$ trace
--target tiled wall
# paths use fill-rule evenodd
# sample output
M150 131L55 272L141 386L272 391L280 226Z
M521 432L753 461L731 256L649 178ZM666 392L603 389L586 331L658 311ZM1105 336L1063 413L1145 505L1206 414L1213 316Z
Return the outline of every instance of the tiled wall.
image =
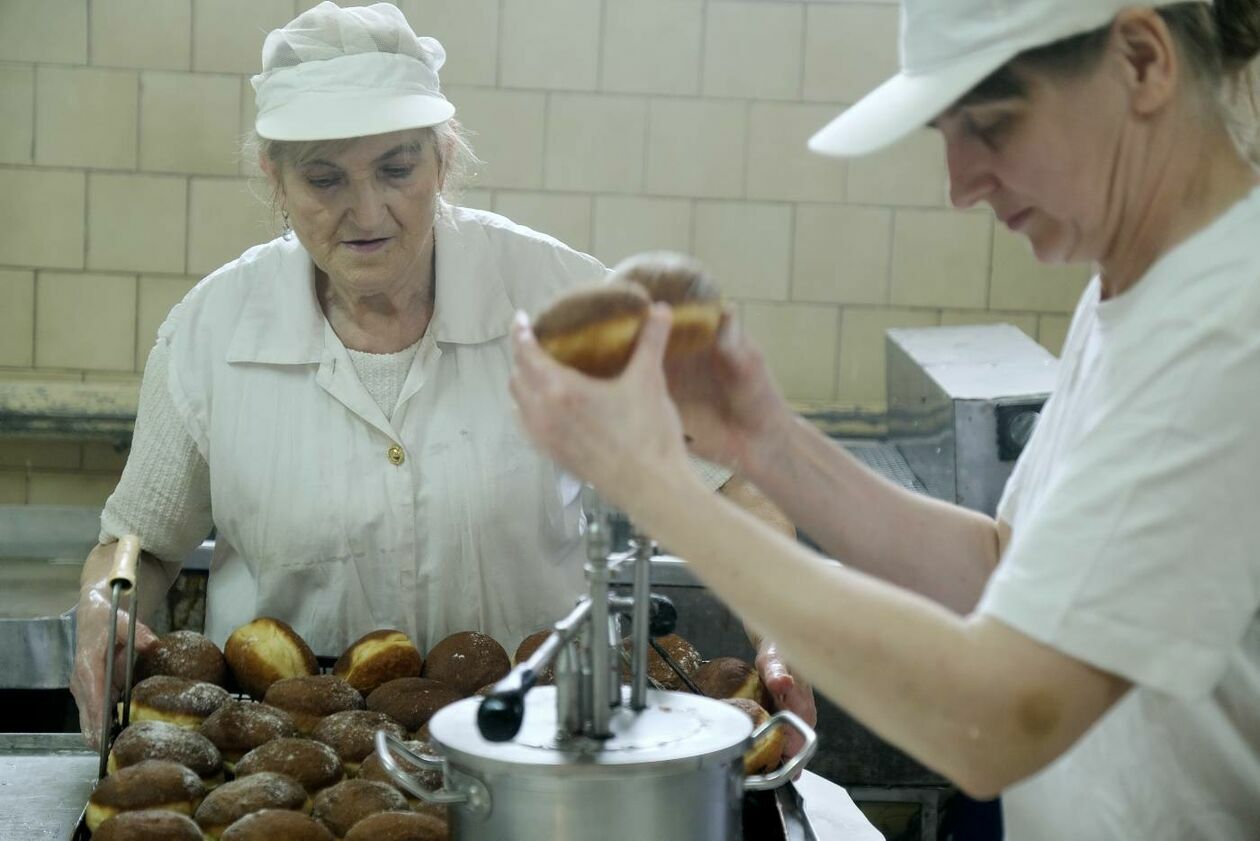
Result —
M498 211L612 262L638 250L664 248L693 252L713 267L794 401L876 409L883 401L883 330L887 327L1009 321L1057 352L1085 272L1038 267L1023 244L995 227L988 212L949 210L941 145L927 130L877 157L845 163L811 156L803 147L808 134L896 68L896 3L769 0L398 0L416 30L439 37L449 54L442 81L486 163L463 196L465 203ZM0 379L135 380L166 310L201 276L277 230L237 143L252 121L251 73L256 72L263 35L315 3L308 0L0 0L0 349ZM121 460L108 445L0 441L0 502L99 502L111 488Z

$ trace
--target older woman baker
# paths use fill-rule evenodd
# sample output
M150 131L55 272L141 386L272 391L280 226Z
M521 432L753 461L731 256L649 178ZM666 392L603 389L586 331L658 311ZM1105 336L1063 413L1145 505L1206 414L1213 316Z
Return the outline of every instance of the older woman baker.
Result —
M944 135L954 204L988 204L1003 223L1027 238L1041 261L1091 261L1098 269L1072 320L1054 394L993 519L903 491L877 477L788 410L755 351L732 328L700 363L662 371L669 312L653 312L626 373L616 382L590 381L544 356L523 321L516 331L518 367L512 387L530 434L563 465L590 480L647 529L687 559L732 606L774 637L822 690L878 732L977 796L1002 795L1008 839L1245 839L1260 832L1260 520L1254 512L1260 456L1260 177L1231 135L1221 98L1260 50L1260 4L1255 0L1135 3L1128 0L903 0L903 72L815 136L812 147L832 155L864 155L928 123ZM707 456L737 464L823 546L856 568L832 565L707 495L678 465L684 426Z
M257 89L259 159L291 230L219 269L196 287L165 321L146 367L133 448L121 481L103 510L101 539L84 569L74 687L85 735L98 734L107 603L101 594L114 539L137 532L147 553L142 591L159 598L184 557L214 526L217 536L207 595L206 634L220 645L235 627L264 614L291 623L319 654L338 654L355 638L378 627L400 628L422 647L460 629L487 632L508 646L565 614L582 588L579 485L533 451L522 438L510 406L508 328L516 308L536 309L561 288L606 275L601 263L504 218L447 204L441 191L471 156L438 85L444 52L437 40L417 36L393 5L343 9L325 1L266 38ZM792 682L773 655L764 664L781 685Z

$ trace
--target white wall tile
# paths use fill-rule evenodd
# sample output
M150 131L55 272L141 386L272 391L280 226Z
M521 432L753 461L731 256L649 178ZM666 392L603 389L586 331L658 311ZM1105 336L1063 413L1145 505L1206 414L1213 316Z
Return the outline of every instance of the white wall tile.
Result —
M706 96L733 97L744 99L798 99L801 88L801 45L804 8L800 3L730 2L715 0L708 5L702 90Z
M839 381L837 399L840 404L881 411L886 405L885 371L886 367L886 331L891 328L927 327L938 325L938 314L932 311L884 308L870 309L855 307L844 307L840 331Z
M447 90L447 95L456 105L461 122L474 133L471 142L478 156L485 162L472 182L475 186L485 188L540 188L543 182L543 166L546 96L540 93L464 88Z
M26 491L26 474L18 471L2 471L0 475L0 504L13 505L27 504Z
M848 169L847 198L850 203L907 206L942 207L948 205L948 179L943 141L935 131L924 129L881 152L851 160Z
M496 195L494 211L518 223L554 237L577 250L587 252L591 250L592 197L588 196L506 191L501 191Z
M72 368L99 370L131 371L134 364L136 298L136 278L130 275L76 274L41 272L37 279L35 363L37 367Z
M31 163L33 159L34 127L35 67L26 65L0 65L0 162L26 164Z
M894 222L894 233L890 301L897 306L981 309L986 307L989 272L988 247L992 233L992 220L987 214L938 211L904 210L897 212Z
M816 403L829 403L834 400L839 338L839 308L834 306L791 304L775 304L748 302L742 306L742 325L755 344L759 347L787 400Z
M641 189L643 182L645 137L647 118L647 101L636 97L571 94L556 94L551 97L548 115L545 163L545 187L557 190L603 192L633 192Z
M1056 356L1061 356L1063 347L1070 326L1071 318L1066 315L1042 314L1039 318L1038 333L1037 337L1040 344Z
M833 109L827 106L769 103L752 103L749 117L747 194L749 198L777 200L838 202L844 199L846 164L842 159L814 154L806 146L807 139L830 118Z
M112 443L98 442L85 442L82 446L82 468L89 471L104 472L120 475L125 465L130 448L125 448L120 451Z
M595 199L594 255L607 265L611 266L628 256L645 251L670 251L688 254L691 250L692 202L683 199L649 198L644 197L600 196Z
M39 468L72 469L80 467L82 459L81 447L78 443L56 440L24 439L0 439L0 467L11 468Z
M649 111L647 193L714 198L735 198L743 195L747 120L746 107L743 103L688 99L652 100Z
M261 55L264 39L271 30L282 27L294 18L293 0L193 0L193 22L192 67L194 71L255 74L262 71Z
M693 96L700 92L700 74L704 5L700 0L606 0L603 39L603 90Z
M235 76L146 71L141 74L140 169L151 171L230 175L236 174L240 167L240 82Z
M159 328L172 308L183 299L196 283L196 279L183 276L169 276L141 275L138 284L138 313L134 370L142 371L155 342Z
M191 0L98 0L91 5L90 33L93 65L130 68L184 70L191 69Z
M435 37L442 43L447 55L446 62L439 72L443 85L466 84L491 86L495 84L497 68L499 17L499 0L403 0L400 5L413 28L419 35Z
M1002 225L997 224L993 242L993 279L988 304L992 309L1012 309L1067 313L1073 311L1090 277L1091 269L1086 266L1066 266L1044 265L1037 261L1026 238L1010 232Z
M1014 325L1035 341L1038 336L1038 316L1034 313L1023 313L980 310L963 310L947 309L942 312L940 324L944 326L991 325L1005 323Z
M884 209L818 205L801 205L796 208L792 300L879 305L889 301L889 274L892 228L892 211Z
M34 307L34 271L0 269L0 301L4 302L0 309L0 366L27 367L33 365Z
M134 71L94 68L39 67L36 74L36 136L35 155L37 164L132 169L136 164L137 75Z
M728 297L775 301L787 301L791 261L791 209L788 205L704 201L696 203L695 254L709 269Z
M28 478L27 503L33 505L62 505L102 507L116 486L119 475L60 472L32 472Z
M898 46L899 18L897 5L875 5L868 3L822 4L812 3L807 5L804 70L804 98L851 104L899 71Z
M471 189L465 189L457 192L454 197L455 203L460 206L485 210L493 210L493 192L489 190Z
M200 277L235 259L253 245L269 241L279 234L279 223L271 209L259 199L247 179L226 179L192 178L190 188L188 239L188 274Z
M19 61L76 64L86 64L88 54L88 9L86 0L3 0L0 4L0 61Z
M62 268L82 268L84 255L85 175L81 172L49 171L22 169L0 169L0 225L0 264L19 266Z
M183 176L94 173L88 176L88 235L87 268L92 269L183 273L184 269L185 247L187 183Z
M594 90L597 86L601 3L584 0L503 0L502 10L500 84L505 87L563 90Z

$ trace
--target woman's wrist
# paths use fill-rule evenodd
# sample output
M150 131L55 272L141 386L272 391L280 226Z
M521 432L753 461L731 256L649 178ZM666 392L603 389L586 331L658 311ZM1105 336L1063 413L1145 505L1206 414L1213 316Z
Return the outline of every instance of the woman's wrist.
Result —
M745 441L736 470L757 486L764 486L768 478L786 462L792 436L802 420L785 406L780 411L776 412L755 437Z

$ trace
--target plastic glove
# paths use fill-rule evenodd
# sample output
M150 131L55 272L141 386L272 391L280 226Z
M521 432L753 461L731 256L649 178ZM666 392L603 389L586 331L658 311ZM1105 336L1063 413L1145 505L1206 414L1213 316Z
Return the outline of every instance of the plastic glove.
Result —
M74 668L70 688L78 706L81 731L88 745L99 749L102 727L102 707L104 700L105 660L111 614L110 591L105 582L82 589L76 616L76 635ZM117 616L117 630L114 657L113 685L110 689L111 706L120 695L126 681L126 663L125 650L130 613L120 606ZM137 621L135 648L136 655L156 644L157 638L147 626Z
M762 642L755 661L761 680L773 699L775 710L788 710L796 714L812 728L817 725L817 712L814 694L811 686L793 672L780 656L776 645L772 642ZM803 738L793 729L788 728L784 755L785 760L799 752L804 744Z

